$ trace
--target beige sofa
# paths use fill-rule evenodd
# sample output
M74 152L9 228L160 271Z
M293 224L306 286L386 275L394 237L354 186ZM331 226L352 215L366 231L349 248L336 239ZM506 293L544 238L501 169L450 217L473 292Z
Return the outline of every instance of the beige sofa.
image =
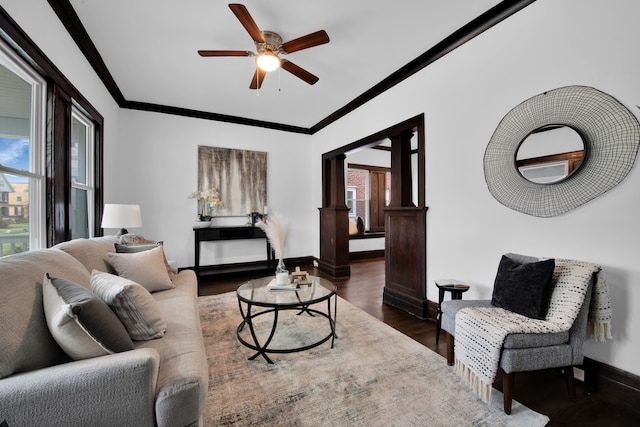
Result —
M133 342L135 349L82 360L71 360L58 345L49 332L43 308L43 278L45 273L68 280L90 289L91 270L110 272L108 253L113 251L118 237L109 237L73 240L51 248L0 258L0 415L0 424L5 420L9 427L26 426L154 426L179 426L198 425L205 405L208 385L208 370L197 306L197 278L190 269L171 277L175 288L151 293L166 320L167 330L162 338Z

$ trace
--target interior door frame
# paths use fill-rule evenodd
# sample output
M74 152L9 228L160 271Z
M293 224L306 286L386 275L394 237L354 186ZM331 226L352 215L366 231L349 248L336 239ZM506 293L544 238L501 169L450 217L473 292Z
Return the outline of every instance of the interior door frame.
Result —
M402 157L417 154L417 206L407 200L406 193L410 192L413 180L411 168L406 168L406 163L401 167L392 161L392 201L395 193L402 192L401 196L396 195L395 200L401 200L401 209L415 209L423 213L422 219L426 211L425 200L425 137L424 114L420 114L395 125L322 155L322 205L320 209L320 252L319 269L333 277L350 276L349 259L348 210L345 199L345 161L347 154L374 147L387 138L392 140L392 149ZM418 274L413 278L406 297L393 290L393 298L385 301L408 311L414 312L417 305L421 306L426 303L426 233L418 244L424 248L420 266L412 264L411 268L418 270ZM400 149L397 144L409 133L416 134L418 148L407 153L405 148ZM399 259L399 263L390 264L386 262L386 277L393 276L395 269L399 271L407 267ZM394 239L387 233L393 233L395 229L385 231L385 241ZM393 170L399 171L400 176L393 176ZM402 301L407 298L412 300L408 305ZM426 317L419 313L414 313L421 317Z

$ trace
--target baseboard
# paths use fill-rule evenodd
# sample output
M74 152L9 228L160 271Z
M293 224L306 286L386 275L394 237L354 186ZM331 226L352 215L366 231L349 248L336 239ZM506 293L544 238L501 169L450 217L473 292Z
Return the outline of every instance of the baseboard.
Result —
M598 361L585 357L582 367L585 373L585 384L597 390L601 397L613 400L625 402L634 407L640 406L640 377L631 373L622 370Z
M208 266L201 266L201 276L207 276L232 277L240 277L252 272L272 272L275 268L276 260L270 261L258 261L227 264L220 264ZM284 263L288 270L292 271L297 267L307 267L313 265L315 258L311 256L305 256L307 257L285 258ZM179 268L179 271L187 269L195 270L195 266Z
M383 303L395 307L421 319L428 319L428 300L411 296L385 286L383 293Z
M438 307L438 303L430 300L428 300L427 303L427 315L429 319L437 319Z
M385 254L384 248L380 250L374 250L354 252L350 252L349 257L350 261L354 261L379 258L384 258Z

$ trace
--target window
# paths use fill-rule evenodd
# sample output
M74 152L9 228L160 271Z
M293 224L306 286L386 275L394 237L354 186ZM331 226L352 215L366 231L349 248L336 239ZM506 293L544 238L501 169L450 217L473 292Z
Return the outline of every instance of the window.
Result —
M7 46L0 39L0 242L1 252L0 256L46 246L44 190L45 181L44 160L44 135L46 86L42 78Z
M349 216L352 217L357 217L358 215L356 202L357 200L357 189L358 188L350 186L352 187L347 187L346 194L347 201L347 205L349 208Z
M389 203L391 175L389 168L357 164L349 164L347 172L346 190L347 200L347 206L350 208L349 217L360 216L364 221L366 230L370 232L380 232L384 231L384 209ZM353 189L354 195L350 204L350 189ZM355 197L356 193L359 198Z
M72 110L71 155L71 226L72 238L87 238L93 236L93 222L89 220L93 215L93 158L93 145L94 126L90 119L83 115L75 106Z
M75 237L102 235L100 225L103 202L103 118L99 113L0 7L0 239L13 241L2 245L2 253L52 246ZM14 235L9 238L8 228Z

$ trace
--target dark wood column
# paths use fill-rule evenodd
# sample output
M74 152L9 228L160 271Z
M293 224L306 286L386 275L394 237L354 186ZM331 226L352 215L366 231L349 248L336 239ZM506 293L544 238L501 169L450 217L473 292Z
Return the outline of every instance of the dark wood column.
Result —
M323 207L319 209L320 213L320 259L318 263L319 269L333 277L350 276L349 252L348 214L349 209L346 205L345 194L345 155L341 154L336 156L323 159Z
M70 201L71 197L71 169L69 165L71 157L71 140L72 104L71 97L59 87L55 86L49 90L50 110L53 114L47 125L47 141L46 164L46 179L47 215L46 219L47 239L47 246L52 246L63 241L70 240L72 236L71 227Z
M406 130L392 137L391 160L391 198L389 206L385 210L385 286L383 296L384 302L421 318L428 318L428 301L426 297L426 206L416 207L412 200L411 139L414 131Z
M391 191L389 207L415 207L412 198L412 185L411 156L411 139L413 135L413 130L407 130L390 138L392 142L391 151Z

